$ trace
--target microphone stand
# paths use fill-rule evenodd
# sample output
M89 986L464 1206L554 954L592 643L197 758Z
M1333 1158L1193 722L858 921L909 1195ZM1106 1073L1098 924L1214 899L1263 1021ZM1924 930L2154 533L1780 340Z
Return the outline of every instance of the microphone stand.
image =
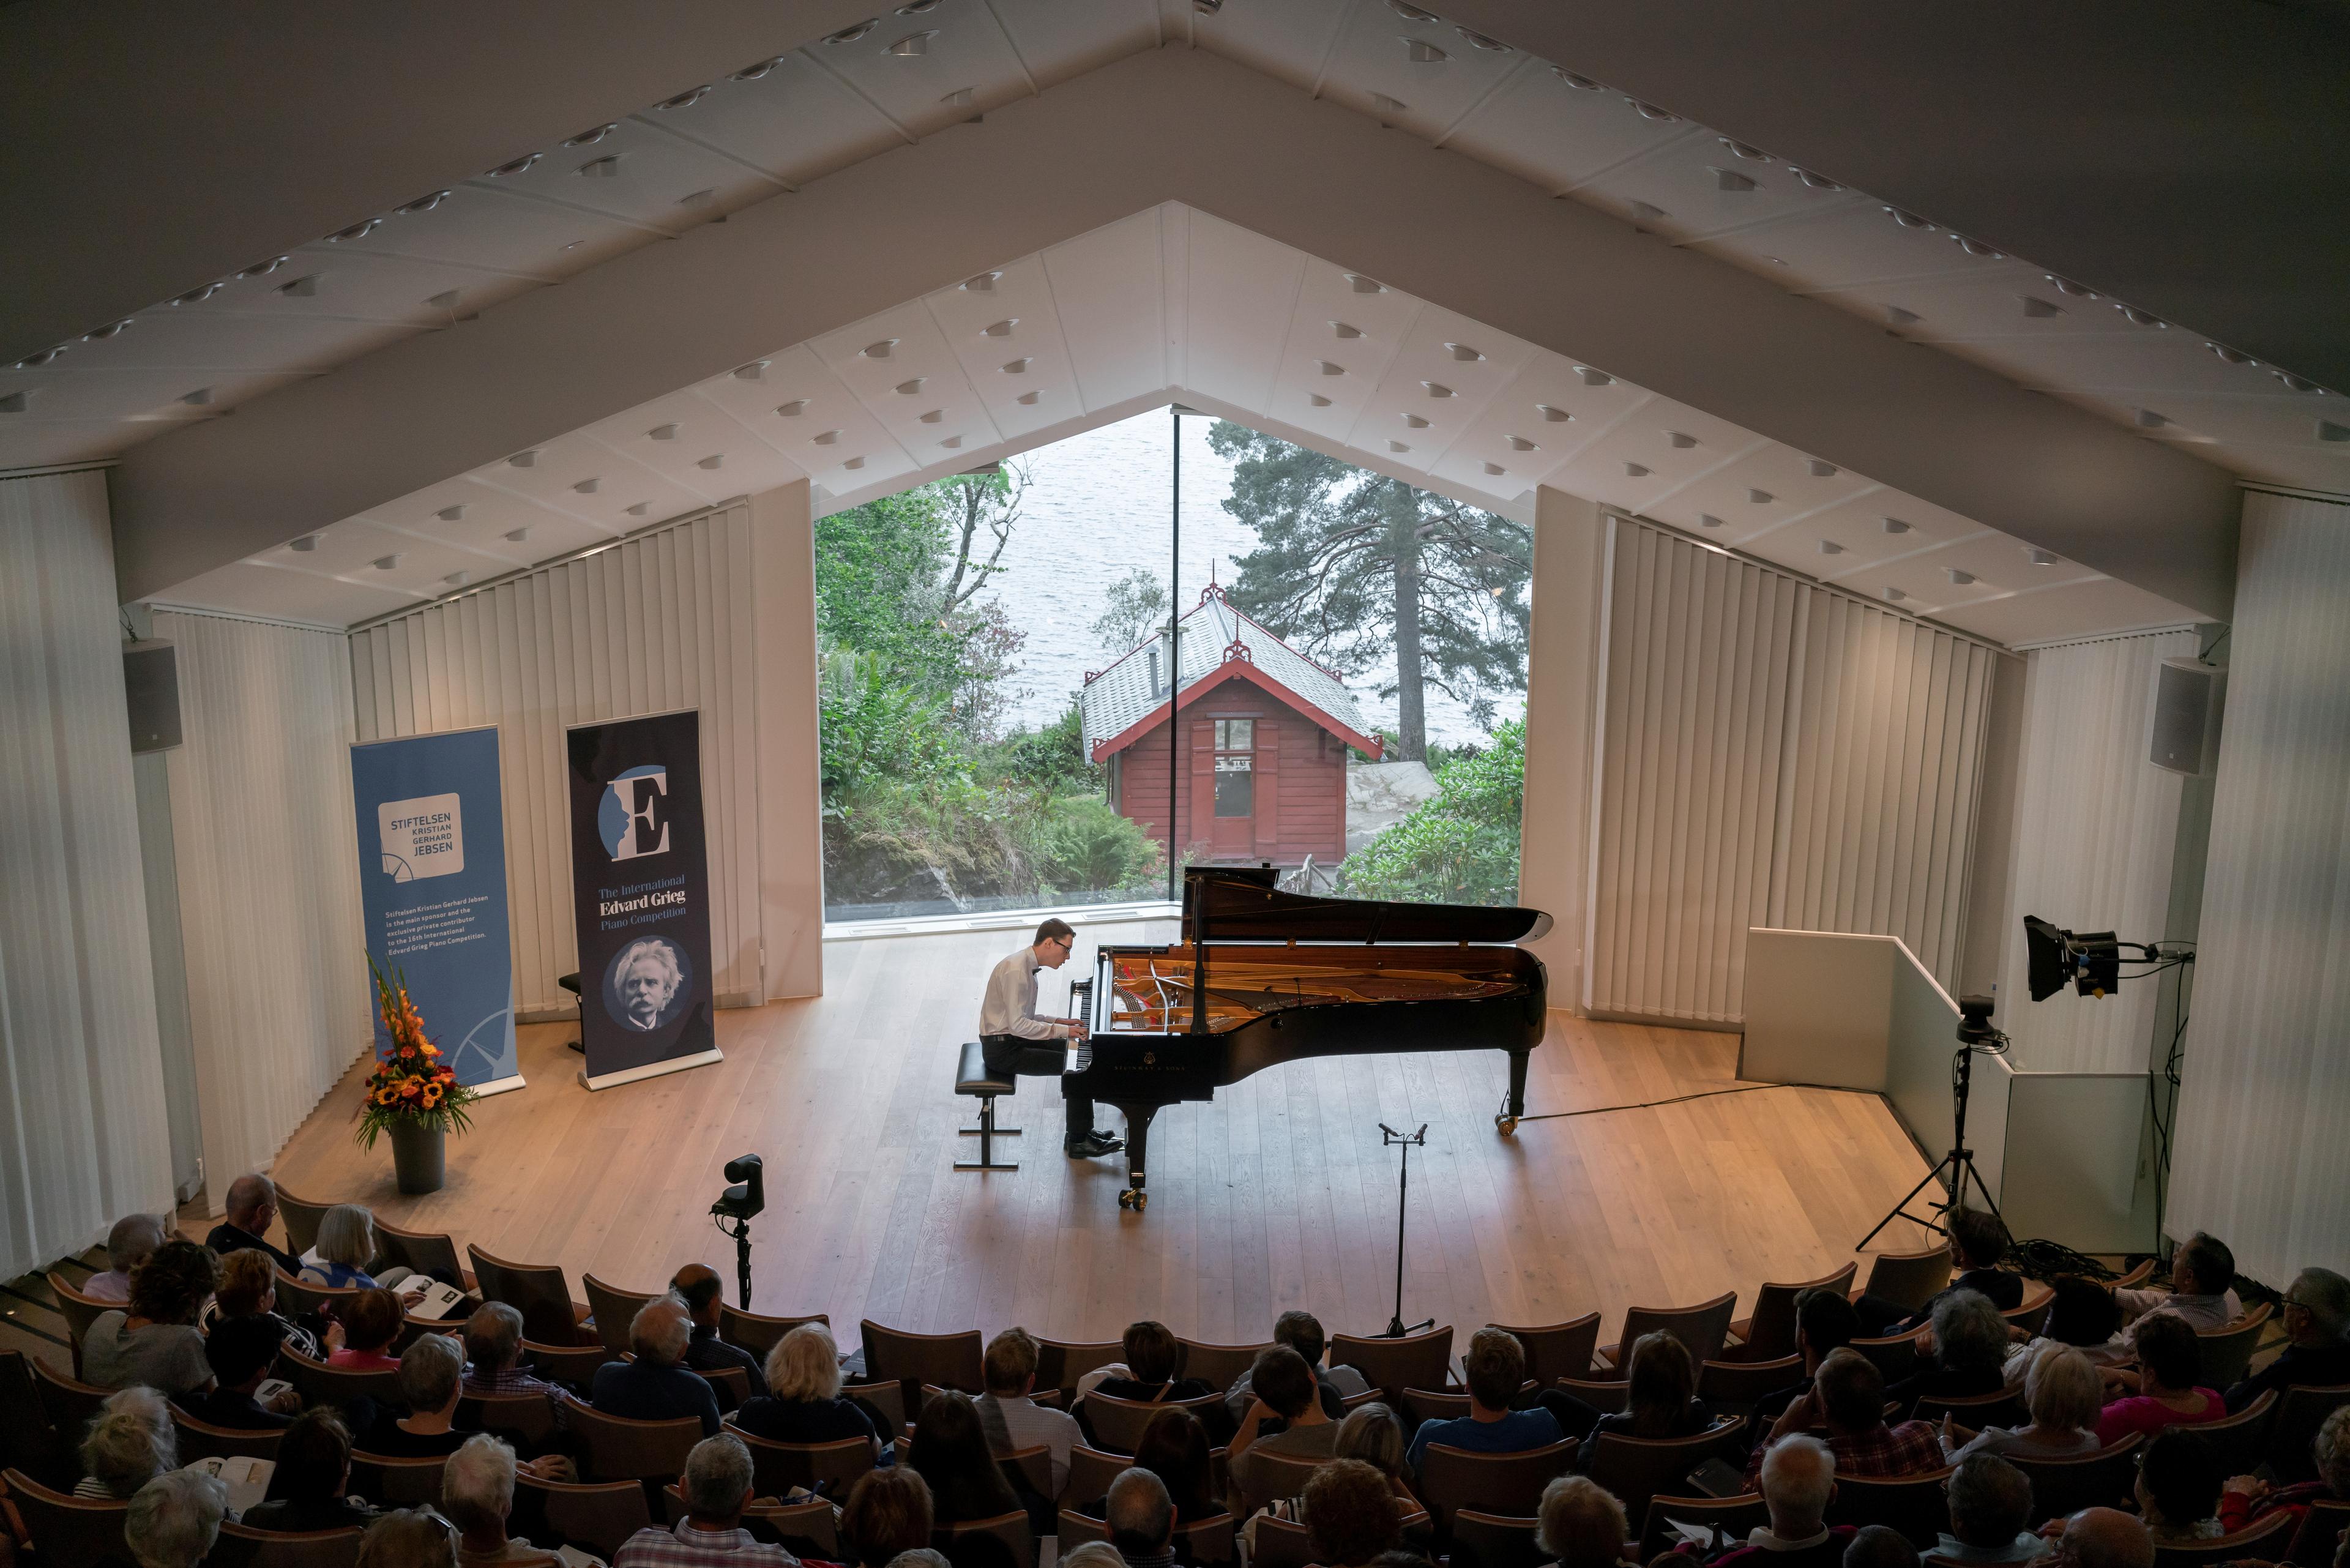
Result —
M1399 1192L1399 1211L1395 1308L1389 1325L1378 1338L1399 1338L1433 1327L1433 1318L1407 1327L1402 1319L1405 1228L1408 1208L1409 1157L1411 1147L1424 1147L1428 1125L1424 1124L1412 1134L1402 1134L1382 1123L1383 1147L1399 1147L1403 1149Z

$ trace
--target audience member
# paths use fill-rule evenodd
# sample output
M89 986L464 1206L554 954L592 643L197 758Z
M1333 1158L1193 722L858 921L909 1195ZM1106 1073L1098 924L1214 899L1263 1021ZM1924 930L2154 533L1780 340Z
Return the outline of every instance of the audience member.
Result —
M2023 1276L1997 1267L2012 1246L2010 1235L2002 1221L1990 1210L1958 1210L1948 1217L1948 1249L1957 1273L1948 1286L1914 1313L1874 1294L1863 1294L1855 1304L1859 1319L1871 1335L1886 1335L1923 1328L1942 1298L1955 1292L1970 1291L1986 1298L1996 1311L2011 1310L2022 1303Z
M858 1568L886 1568L899 1554L927 1548L935 1525L933 1500L924 1478L910 1465L870 1470L854 1483L840 1519L841 1544Z
M871 1420L854 1400L840 1397L841 1377L837 1348L826 1325L807 1322L791 1328L770 1352L764 1370L770 1394L746 1401L733 1415L734 1423L753 1435L774 1441L806 1445L862 1437L871 1441L878 1458L884 1445Z
M2298 1386L2329 1386L2350 1384L2350 1280L2332 1270L2312 1267L2298 1274L2283 1296L2282 1325L2290 1342L2267 1367L2249 1375L2224 1391L2229 1412L2238 1413L2265 1392Z
M2020 1469L1994 1453L1981 1450L1963 1457L1945 1484L1950 1529L1940 1534L1935 1555L1952 1562L1971 1564L2029 1563L2043 1552L2046 1542L2027 1528L2033 1502L2032 1481Z
M1176 1510L1166 1486L1153 1471L1132 1466L1113 1478L1105 1498L1105 1521L1108 1528L1110 1544L1115 1547L1127 1568L1170 1568L1174 1559L1173 1543Z
M1769 1522L1752 1531L1745 1542L1712 1558L1712 1568L1838 1568L1856 1532L1851 1526L1828 1527L1824 1514L1835 1491L1835 1473L1842 1466L1842 1455L1828 1443L1801 1432L1776 1438L1761 1454L1756 1479L1769 1515ZM1857 1353L1840 1349L1823 1362L1820 1377L1823 1387L1839 1382L1839 1358L1846 1355L1868 1365Z
M1278 1344L1259 1353L1251 1367L1252 1403L1227 1448L1227 1469L1232 1495L1231 1505L1236 1516L1244 1515L1251 1500L1262 1501L1284 1492L1254 1457L1259 1453L1321 1459L1334 1455L1337 1426L1321 1407L1313 1373L1296 1350ZM1287 1424L1278 1432L1260 1436L1265 1424L1277 1418Z
M280 1439L271 1490L274 1498L246 1511L241 1522L257 1530L290 1533L348 1528L372 1523L379 1511L346 1495L353 1445L341 1416L331 1407L318 1407L296 1417Z
M2003 1373L2003 1386L2012 1393L2021 1393L2035 1356L2043 1350L2054 1347L2077 1348L2095 1367L2102 1368L2126 1360L2131 1354L2127 1339L2121 1334L2121 1311L2111 1288L2078 1275L2064 1275L2053 1282L2050 1309L2042 1334L2009 1349Z
M463 1396L463 1355L454 1341L442 1334L427 1334L411 1345L397 1363L402 1397L409 1412L406 1416L386 1409L359 1440L358 1447L366 1453L390 1458L424 1458L454 1454L468 1437L453 1428L454 1413Z
M80 1293L94 1300L120 1304L130 1301L130 1273L162 1244L166 1234L162 1223L155 1215L131 1214L118 1220L111 1228L106 1242L109 1269L92 1276L81 1288Z
M1174 1407L1155 1414L1138 1442L1132 1467L1155 1474L1165 1487L1180 1520L1190 1522L1226 1512L1223 1501L1215 1496L1212 1482L1212 1452L1203 1424L1188 1410Z
M1409 1445L1408 1464L1417 1473L1430 1443L1484 1453L1518 1453L1563 1440L1565 1434L1555 1416L1545 1407L1516 1411L1510 1408L1524 1380L1525 1359L1518 1340L1504 1330L1488 1326L1472 1334L1462 1363L1471 1407L1467 1417L1423 1421Z
M1125 1560L1114 1546L1106 1541L1094 1541L1082 1543L1059 1554L1058 1568L1125 1568ZM946 1558L933 1552L902 1553L889 1564L887 1568L951 1568ZM935 1558L935 1563L917 1562L917 1558Z
M2050 1528L2054 1542L2050 1557L2042 1559L2058 1568L2153 1568L2156 1555L2154 1544L2141 1521L2118 1510L2100 1507L2080 1511L2065 1520L2060 1529Z
M2279 1488L2248 1474L2228 1480L2219 1507L2219 1516L2228 1534L2264 1520L2282 1509L2299 1521L2315 1501L2350 1502L2350 1405L2339 1406L2324 1421L2312 1445L2318 1479Z
M1399 1514L1388 1479L1370 1464L1357 1459L1336 1459L1317 1468L1306 1480L1302 1499L1305 1522L1315 1563L1329 1568L1362 1568L1380 1554L1397 1547L1400 1541ZM1129 1568L1139 1568L1130 1558Z
M1557 1477L1549 1482L1540 1497L1534 1539L1538 1549L1552 1555L1560 1568L1617 1568L1627 1563L1628 1528L1622 1504L1614 1495L1586 1476Z
M245 1173L232 1180L226 1196L225 1218L208 1233L205 1243L224 1260L241 1251L257 1251L290 1276L299 1276L303 1262L291 1252L276 1247L266 1240L266 1231L278 1214L276 1189L269 1177L257 1173Z
M107 1398L78 1448L84 1474L73 1490L73 1496L90 1500L128 1500L156 1477L178 1468L175 1429L168 1403L154 1389L133 1386Z
M1405 1514L1418 1514L1425 1509L1404 1478L1406 1447L1402 1428L1391 1408L1383 1402L1372 1401L1357 1407L1339 1421L1333 1457L1367 1462L1388 1478L1389 1487Z
M680 1269L671 1282L671 1290L686 1306L691 1324L691 1339L684 1364L697 1373L737 1367L747 1376L750 1397L764 1397L769 1391L759 1359L752 1352L721 1338L723 1282L715 1271L696 1262Z
M2083 1352L2069 1345L2044 1344L2027 1374L2023 1392L2030 1420L2023 1428L1986 1427L1962 1447L1953 1448L1955 1433L1951 1417L1945 1413L1939 1436L1946 1454L1955 1461L1977 1454L2020 1454L2035 1459L2077 1457L2096 1451L2101 1445L2096 1431L2102 1410L2102 1385L2097 1370Z
M2207 1439L2189 1428L2173 1427L2156 1433L2140 1455L2134 1494L2149 1535L2158 1547L2188 1544L2218 1537L2225 1532L2217 1513L2224 1480L2220 1460Z
M1310 1313L1293 1309L1280 1314L1273 1326L1273 1342L1296 1350L1313 1372L1318 1386L1320 1405L1334 1422L1346 1414L1344 1399L1367 1392L1368 1384L1358 1370L1349 1366L1322 1366L1327 1341L1321 1323ZM1243 1418L1253 1398L1252 1372L1243 1372L1225 1396L1225 1407L1234 1425Z
M357 1568L459 1568L457 1536L451 1524L430 1508L421 1507L384 1512L365 1530L358 1549Z
M403 1313L399 1296L380 1286L365 1288L338 1306L338 1319L344 1329L345 1344L328 1356L328 1366L356 1371L398 1371L400 1362L388 1352L403 1326Z
M196 1568L212 1552L226 1512L227 1489L218 1479L200 1470L174 1470L147 1481L131 1500L122 1525L125 1543L138 1568Z
M1145 1403L1198 1398L1215 1392L1202 1379L1175 1376L1181 1349L1176 1335L1163 1324L1150 1319L1131 1323L1122 1335L1123 1370L1114 1366L1089 1391L1115 1398Z
M1848 1347L1831 1353L1820 1366L1812 1392L1791 1405L1771 1429L1771 1444L1794 1434L1824 1428L1836 1471L1864 1477L1889 1477L1916 1474L1942 1468L1942 1452L1935 1428L1915 1419L1889 1427L1884 1417L1884 1382L1879 1369L1866 1356ZM1758 1473L1767 1445L1749 1463L1749 1480Z
M1930 1312L1927 1357L1916 1373L1887 1388L1887 1397L1910 1414L1920 1397L1960 1398L2000 1393L2009 1337L2007 1323L1989 1299L1971 1290L1951 1290L1939 1294Z
M214 1286L216 1263L208 1248L183 1241L169 1241L158 1247L132 1273L129 1305L99 1314L83 1340L83 1381L111 1389L139 1385L155 1388L171 1397L203 1390L213 1379L195 1319Z
M576 1398L568 1389L521 1370L523 1319L519 1311L508 1303L493 1302L483 1304L469 1316L462 1336L467 1362L464 1378L464 1393L476 1397L539 1394L560 1407Z
M296 1354L321 1362L344 1343L344 1330L339 1323L328 1323L323 1340L276 1310L276 1264L267 1253L255 1249L243 1249L222 1257L217 1269L214 1298L200 1313L198 1327L208 1335L224 1320L250 1318L267 1326L279 1341Z
M972 1397L958 1391L947 1390L929 1398L914 1426L912 1465L929 1486L936 1524L946 1524L996 1517L1024 1509L996 1461Z
M274 1324L255 1315L221 1320L205 1340L205 1353L216 1384L208 1394L182 1396L180 1404L194 1419L238 1432L284 1429L301 1407L300 1395L291 1387L277 1390L272 1401L265 1405L255 1397L262 1383L266 1381L276 1358L280 1339Z
M1816 1287L1801 1292L1795 1299L1796 1347L1803 1359L1804 1371L1802 1379L1785 1388L1772 1393L1757 1403L1752 1418L1754 1426L1764 1432L1789 1406L1811 1391L1813 1378L1825 1357L1861 1335L1861 1324L1850 1299L1837 1289Z
M712 1384L682 1365L691 1336L691 1323L684 1304L672 1296L659 1297L639 1309L629 1328L633 1361L607 1363L596 1369L590 1401L597 1411L639 1421L699 1417L705 1438L717 1436L722 1419Z
M1843 1568L1919 1568L1920 1558L1916 1549L1899 1531L1882 1523L1859 1527L1846 1550L1842 1561Z
M993 1451L1000 1458L1018 1449L1043 1446L1048 1449L1052 1496L1057 1498L1066 1485L1071 1449L1085 1439L1076 1421L1066 1413L1036 1405L1032 1397L1039 1359L1039 1344L1024 1328L1014 1326L995 1335L985 1346L983 1363L983 1393L975 1403Z
M1556 1417L1564 1431L1586 1441L1577 1459L1587 1469L1590 1439L1605 1433L1644 1438L1671 1438L1695 1435L1711 1424L1711 1410L1695 1395L1697 1369L1686 1345L1668 1332L1657 1331L1640 1336L1632 1345L1627 1366L1624 1409L1605 1414L1586 1403L1558 1390L1544 1391L1540 1402Z
M421 1299L421 1281L412 1287L407 1285L412 1272L401 1266L385 1269L380 1278L369 1272L378 1248L372 1212L363 1204L336 1204L322 1218L313 1249L302 1256L299 1278L306 1282L335 1289L402 1287L396 1293L403 1307Z
M2232 1287L2236 1272L2230 1250L2220 1241L2199 1231L2174 1251L2169 1293L2141 1289L2117 1289L2113 1293L2126 1321L2133 1323L2152 1313L2176 1315L2196 1329L2217 1329L2241 1316L2241 1303Z
M704 1438L691 1450L680 1486L688 1516L671 1530L647 1526L623 1544L614 1557L612 1568L797 1568L798 1560L782 1546L758 1542L741 1524L741 1516L754 1496L754 1462L744 1444L730 1433Z
M518 1465L513 1449L499 1438L484 1433L469 1436L452 1453L443 1473L441 1509L460 1532L458 1558L462 1568L487 1568L494 1563L508 1568L564 1568L559 1555L508 1537L505 1527L513 1507Z
M2105 1406L2096 1430L2101 1444L2109 1445L2135 1431L2151 1435L2172 1425L2202 1423L2221 1418L2226 1413L2224 1401L2216 1391L2199 1386L2201 1351L2196 1330L2186 1317L2164 1311L2141 1315L2131 1334L2140 1366L2133 1380L2139 1392L2115 1399Z

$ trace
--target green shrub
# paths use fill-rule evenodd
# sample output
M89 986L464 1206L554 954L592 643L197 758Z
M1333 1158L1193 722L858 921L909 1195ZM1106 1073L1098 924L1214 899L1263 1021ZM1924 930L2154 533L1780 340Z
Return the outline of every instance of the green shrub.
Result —
M1039 820L1034 849L1040 877L1051 891L1129 893L1139 896L1164 888L1164 857L1159 845L1097 796L1070 795L1053 800Z
M1495 732L1490 748L1450 760L1434 772L1439 793L1345 860L1338 872L1340 890L1352 898L1503 906L1516 902L1523 787L1523 723L1513 722Z

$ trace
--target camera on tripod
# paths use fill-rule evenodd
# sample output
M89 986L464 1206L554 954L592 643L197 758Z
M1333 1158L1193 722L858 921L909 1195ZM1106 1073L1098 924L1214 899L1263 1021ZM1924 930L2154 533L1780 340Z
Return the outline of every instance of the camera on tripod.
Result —
M713 1204L710 1212L715 1217L746 1221L761 1213L764 1207L763 1161L757 1154L747 1154L729 1161L723 1169L730 1184Z

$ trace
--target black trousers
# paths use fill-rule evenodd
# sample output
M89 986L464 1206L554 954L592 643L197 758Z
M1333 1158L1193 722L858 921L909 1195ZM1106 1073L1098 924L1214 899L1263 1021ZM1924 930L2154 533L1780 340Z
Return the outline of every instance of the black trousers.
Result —
M1064 1078L1066 1053L1065 1043L1058 1041L1034 1041L1013 1035L990 1035L982 1039L983 1059L992 1073ZM1065 1081L1065 1137L1078 1137L1093 1131L1094 1103L1090 1096L1070 1093Z

